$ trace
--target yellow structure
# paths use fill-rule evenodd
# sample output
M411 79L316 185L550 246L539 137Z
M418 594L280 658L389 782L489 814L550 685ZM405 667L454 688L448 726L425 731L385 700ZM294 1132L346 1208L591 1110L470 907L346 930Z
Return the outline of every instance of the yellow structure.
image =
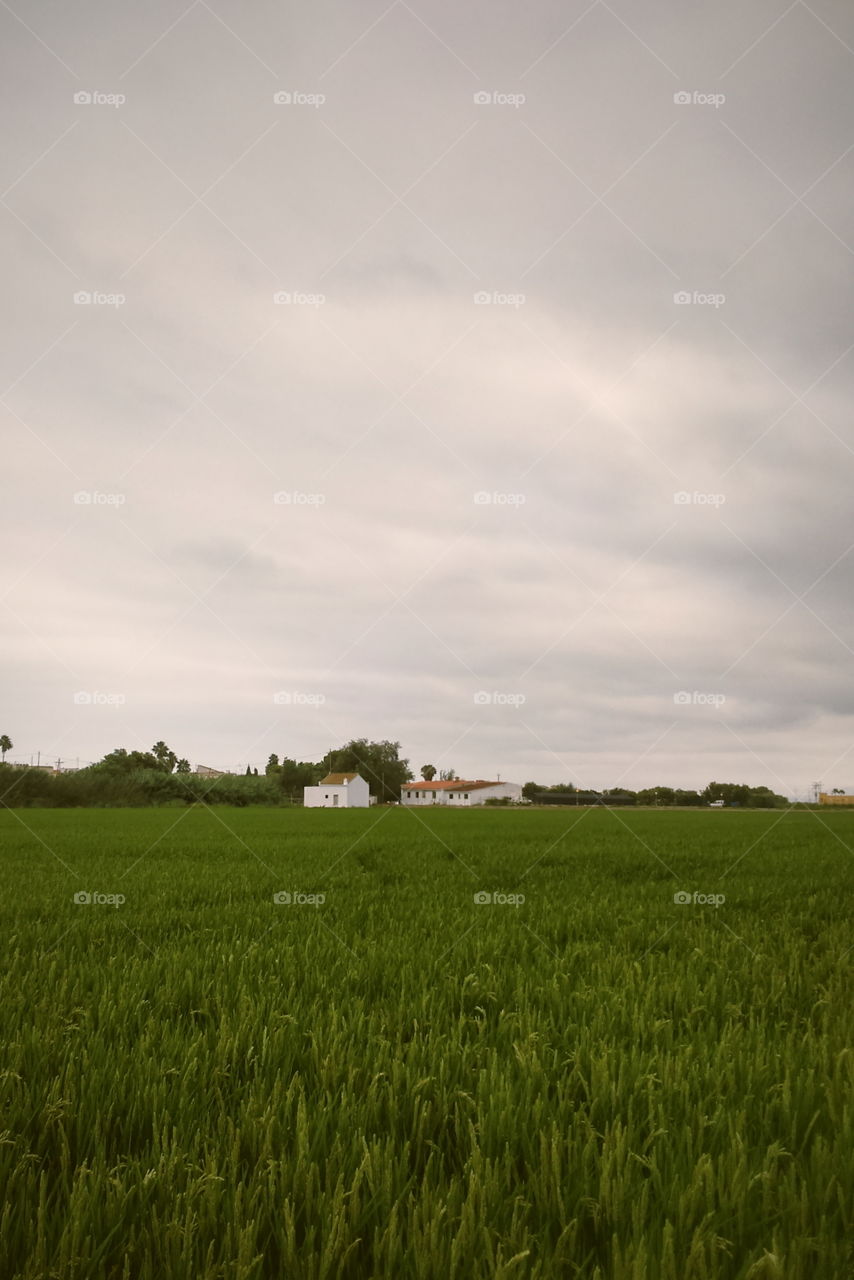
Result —
M854 795L841 794L837 795L821 792L819 796L819 801L821 805L828 805L854 807Z

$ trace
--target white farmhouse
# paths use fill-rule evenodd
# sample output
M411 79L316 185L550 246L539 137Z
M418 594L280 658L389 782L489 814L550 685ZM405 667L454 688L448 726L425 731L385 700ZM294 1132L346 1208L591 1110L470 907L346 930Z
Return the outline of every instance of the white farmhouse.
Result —
M329 773L317 786L305 786L304 791L304 807L358 808L369 807L371 800L368 783L356 772Z
M508 799L512 802L521 801L522 785L509 782L478 780L430 781L420 780L403 784L401 795L401 804L410 806L439 804L454 807L467 807L484 804L488 799Z

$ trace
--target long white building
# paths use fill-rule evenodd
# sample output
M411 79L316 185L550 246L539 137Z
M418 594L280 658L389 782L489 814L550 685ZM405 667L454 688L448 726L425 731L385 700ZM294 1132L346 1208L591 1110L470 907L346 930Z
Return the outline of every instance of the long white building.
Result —
M401 793L401 804L406 805L446 805L454 807L467 807L484 804L486 800L507 798L513 801L520 801L522 792L522 785L510 782L482 780L426 781L422 779L404 784Z

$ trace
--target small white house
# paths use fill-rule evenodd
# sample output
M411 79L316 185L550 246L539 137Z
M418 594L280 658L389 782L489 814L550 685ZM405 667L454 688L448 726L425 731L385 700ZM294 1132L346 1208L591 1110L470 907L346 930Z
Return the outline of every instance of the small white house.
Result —
M356 808L369 807L371 800L368 783L356 772L347 773L330 773L316 786L305 786L304 791L304 807Z
M422 779L404 784L401 791L401 804L410 806L423 805L447 805L453 807L466 807L482 805L489 799L508 799L512 802L521 801L522 785L509 782L480 780L426 781Z

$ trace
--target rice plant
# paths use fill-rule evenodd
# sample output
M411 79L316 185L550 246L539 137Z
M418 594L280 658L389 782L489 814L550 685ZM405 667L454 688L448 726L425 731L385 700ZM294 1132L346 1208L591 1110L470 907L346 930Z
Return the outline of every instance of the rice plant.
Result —
M739 813L213 810L0 811L4 892L0 1270L10 1280L199 1280L578 1277L593 1280L838 1280L854 1273L850 904L852 821L849 814Z

